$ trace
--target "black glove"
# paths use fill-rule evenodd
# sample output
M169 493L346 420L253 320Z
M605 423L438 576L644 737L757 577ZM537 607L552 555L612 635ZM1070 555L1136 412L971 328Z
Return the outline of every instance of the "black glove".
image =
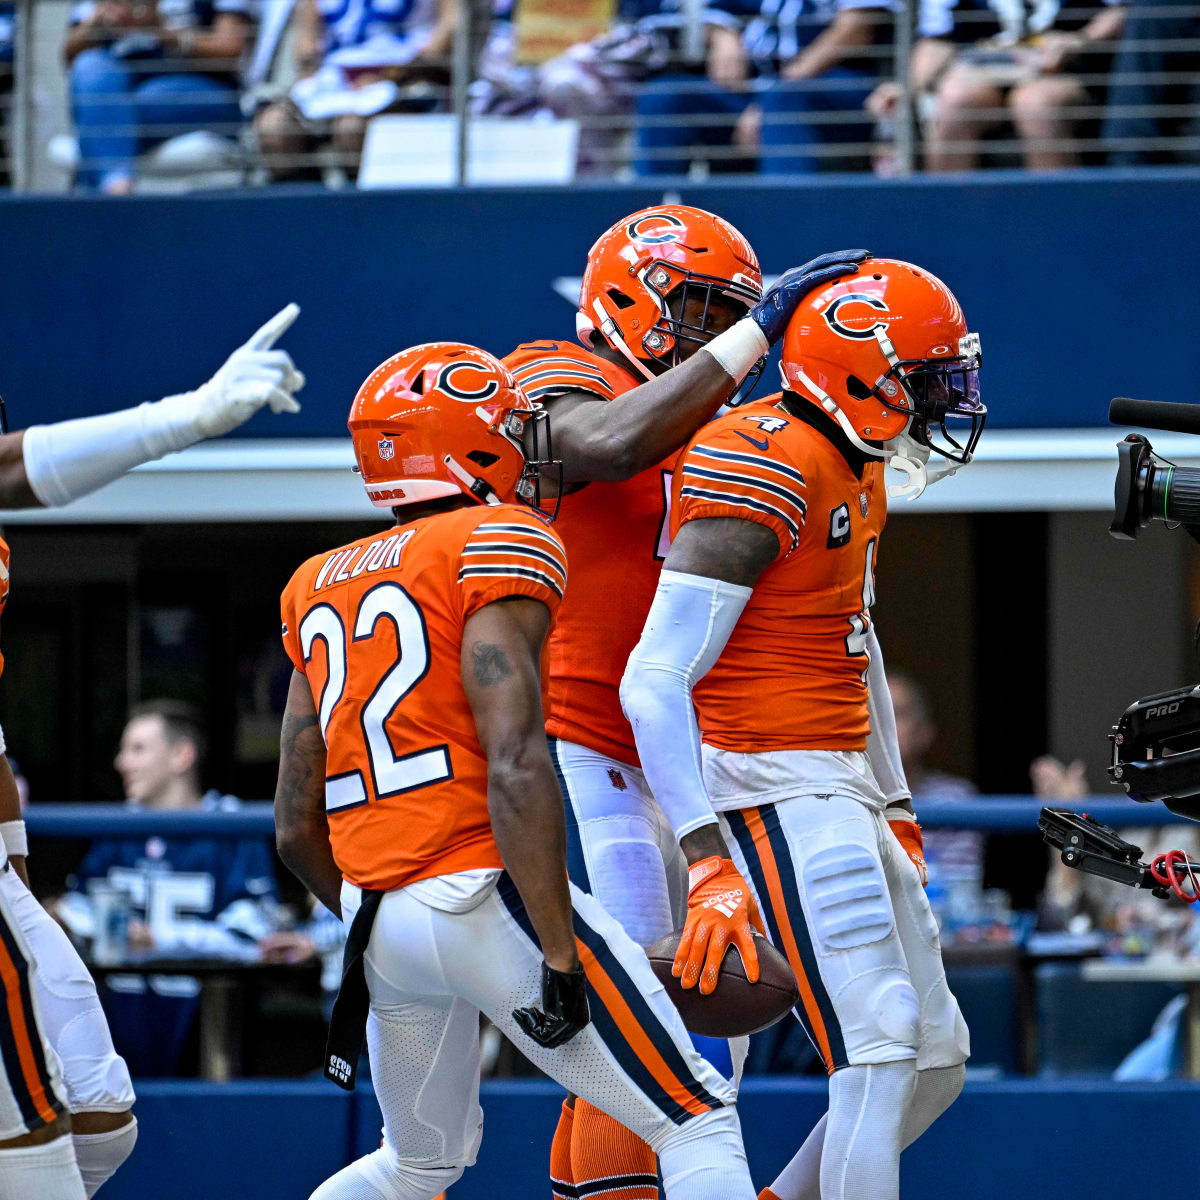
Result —
M871 255L868 251L860 249L836 251L822 255L801 266L786 270L764 294L762 299L750 309L749 315L759 324L771 345L776 344L782 337L790 319L806 296L818 288L843 276L855 273L859 265Z
M524 1032L540 1045L547 1048L556 1048L566 1043L590 1023L590 1013L586 990L586 981L582 965L569 973L556 971L543 962L542 967L542 1010L532 1007L513 1010L513 1016Z

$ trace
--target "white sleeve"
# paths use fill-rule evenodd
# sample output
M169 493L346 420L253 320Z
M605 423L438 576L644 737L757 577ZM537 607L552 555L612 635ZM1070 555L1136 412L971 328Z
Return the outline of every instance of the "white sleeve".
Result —
M752 592L752 588L664 569L640 640L629 659L620 687L621 704L633 728L644 774L677 839L716 819L703 779L699 729L691 699L692 687L715 665Z
M867 675L870 730L867 745L867 753L873 773L889 805L911 797L900 754L893 707L886 679L881 651L873 624L868 633L867 644L869 663Z
M133 468L194 444L202 436L196 431L194 409L180 397L174 397L112 413L29 427L25 432L22 447L26 476L35 495L47 507L62 506L119 478Z

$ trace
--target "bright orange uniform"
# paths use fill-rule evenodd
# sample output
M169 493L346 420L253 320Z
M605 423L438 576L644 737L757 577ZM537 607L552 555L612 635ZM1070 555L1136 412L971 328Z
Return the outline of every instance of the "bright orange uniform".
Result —
M480 608L508 596L529 596L543 601L554 616L566 585L566 555L554 531L528 510L514 505L478 506L424 518L309 559L294 575L281 597L284 648L296 669L306 675L316 703L327 748L326 801L334 859L349 882L368 889L393 890L420 879L476 868L503 866L491 832L487 806L487 765L461 681L462 640L465 621Z
M762 524L777 533L780 554L760 578L716 666L694 687L693 696L704 741L722 749L750 753L789 749L864 750L869 729L866 686L868 611L874 597L874 572L878 539L886 518L886 491L882 461L867 462L860 478L832 442L818 430L779 407L777 396L736 409L702 429L681 455L674 479L672 537L686 520L730 516Z
M666 551L667 504L671 482L669 461L621 482L593 482L563 497L554 525L569 552L573 581L550 640L550 701L546 732L637 767L639 763L633 733L619 702L619 684L627 661L640 636L657 585ZM550 341L524 344L503 359L530 400L537 402L568 391L585 391L607 402L639 385L623 368L571 343Z

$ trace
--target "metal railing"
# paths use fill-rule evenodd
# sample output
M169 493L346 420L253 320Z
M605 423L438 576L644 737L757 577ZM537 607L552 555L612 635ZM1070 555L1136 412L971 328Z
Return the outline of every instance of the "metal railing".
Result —
M1001 16L985 9L956 14L937 0L891 0L891 7L857 11L841 50L826 55L829 27L784 28L780 39L759 20L742 27L695 0L569 46L569 38L525 61L520 4L511 19L493 17L485 0L459 0L457 22L442 52L404 62L403 29L382 42L381 66L351 37L324 58L328 74L299 82L311 65L297 63L297 28L308 0L260 0L261 22L245 27L245 53L238 61L195 57L198 30L162 32L154 17L131 29L104 29L70 35L70 0L0 0L0 185L27 191L110 188L120 178L142 189L255 185L297 179L363 186L502 181L565 183L575 178L870 172L888 175L1020 165L1044 168L1200 160L1200 6L1164 3L1126 8L1123 29L1112 26L1110 5L1060 14L1075 40L1061 52L1062 28L1001 27ZM158 102L131 101L149 85ZM104 55L120 64L105 77ZM941 61L929 70L931 44Z

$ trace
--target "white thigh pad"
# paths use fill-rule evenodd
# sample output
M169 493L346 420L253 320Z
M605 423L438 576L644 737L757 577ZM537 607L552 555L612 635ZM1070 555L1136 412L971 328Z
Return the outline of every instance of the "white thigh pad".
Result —
M811 913L812 931L822 948L827 951L848 950L884 940L894 930L894 917L881 862L875 849L851 841L837 840L805 857L803 884ZM845 829L844 824L834 831L834 836Z

